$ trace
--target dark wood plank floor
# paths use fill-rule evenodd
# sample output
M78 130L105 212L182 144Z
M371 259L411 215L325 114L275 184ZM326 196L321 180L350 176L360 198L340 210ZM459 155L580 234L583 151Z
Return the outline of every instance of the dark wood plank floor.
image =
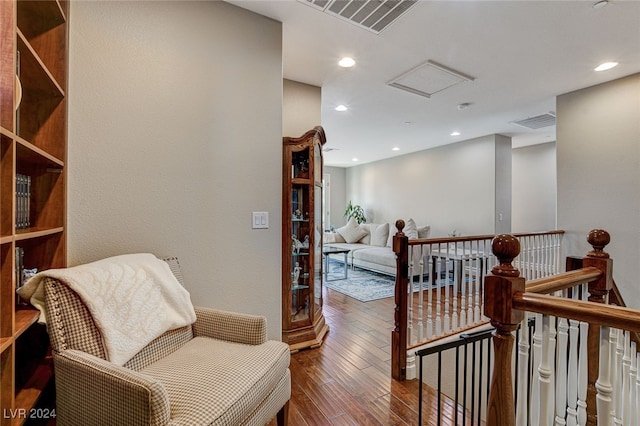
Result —
M418 384L416 380L403 382L392 380L390 372L391 351L390 346L393 323L393 298L367 302L361 302L329 289L325 289L324 315L331 330L320 348L303 350L292 355L290 367L292 375L292 393L289 412L289 424L293 426L318 425L418 425ZM424 386L423 425L436 425L437 401L434 390ZM453 403L445 398L442 403L443 415L442 425L455 424L451 420L454 412Z

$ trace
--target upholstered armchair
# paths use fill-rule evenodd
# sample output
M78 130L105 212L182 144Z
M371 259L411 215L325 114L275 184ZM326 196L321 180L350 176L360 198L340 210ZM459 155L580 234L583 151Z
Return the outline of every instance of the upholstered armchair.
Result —
M53 352L56 388L57 424L63 425L265 425L276 416L278 425L287 424L287 410L291 391L288 346L282 342L266 340L266 318L195 307L195 323L168 331L155 339L122 365L111 363L105 351L104 338L82 298L58 279L46 277L43 281L47 321ZM176 259L166 259L173 273L182 285L182 279Z

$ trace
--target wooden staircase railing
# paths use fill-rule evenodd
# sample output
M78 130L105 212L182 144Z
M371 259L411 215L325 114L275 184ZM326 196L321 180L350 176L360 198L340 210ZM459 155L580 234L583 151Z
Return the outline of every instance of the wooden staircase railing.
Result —
M410 239L403 233L405 222L399 219L395 224L399 232L393 237L393 247L397 260L394 318L394 329L392 333L392 375L396 380L415 379L417 372L415 350L488 323L488 319L483 314L483 278L497 261L491 252L491 242L495 235L456 236L443 238ZM552 231L514 234L522 248L515 262L527 279L540 278L557 273L560 269L561 242L564 231Z
M613 350L611 345L610 328L640 333L640 311L606 304L612 285L612 261L603 249L610 241L609 233L599 230L590 231L587 241L594 247L584 258L569 258L567 262L567 272L527 283L513 263L520 250L519 241L512 235L499 235L492 241L492 251L499 261L485 278L484 313L495 328L493 339L495 353L486 424L490 426L499 425L516 425L512 375L504 372L511 372L514 342L513 332L524 318L526 311L588 323L587 351L588 365L588 381L586 401L587 424L612 424L612 395L615 391L612 386L610 366L609 357ZM582 282L588 283L588 301L558 297L547 294L570 288ZM551 371L541 364L539 368L541 383L548 384ZM540 424L545 424L553 414L547 406L546 412L540 414ZM543 395L554 391L549 385L539 392ZM617 419L624 424L632 424L627 420ZM631 408L637 411L640 407Z

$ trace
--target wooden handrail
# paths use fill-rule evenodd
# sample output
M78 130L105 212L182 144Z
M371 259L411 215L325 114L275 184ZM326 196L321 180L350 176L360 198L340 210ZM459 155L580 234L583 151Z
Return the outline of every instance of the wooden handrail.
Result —
M542 294L525 293L516 293L513 298L513 308L520 310L533 312L586 322L593 324L627 330L631 331L640 332L640 311L628 308L598 303L561 298Z
M573 287L578 284L592 281L602 275L602 271L594 267L589 267L578 270L570 271L554 275L554 276L531 280L526 285L526 291L530 293L547 294Z
M461 242L473 241L490 240L497 236L494 234L486 234L484 235L458 236L454 237L444 237L416 239L409 240L409 245L438 244ZM520 238L530 236L553 235L561 235L566 232L563 230L554 230L550 231L544 231L524 233L515 233L510 235Z
M520 247L517 238L509 235L498 235L492 242L492 250L499 262L485 278L485 315L489 317L496 330L493 337L496 354L494 372L491 383L487 421L487 426L514 425L513 391L510 379L504 379L504 371L509 371L513 348L513 336L510 332L527 311L571 319L589 323L587 342L588 351L587 406L587 425L596 425L596 385L598 370L599 336L601 327L611 327L636 332L640 332L640 311L606 304L606 298L612 288L612 261L604 250L611 238L606 231L592 230L587 239L593 248L584 258L567 258L567 267L569 272L533 281L526 285L517 268L512 265L513 259L518 256ZM541 294L571 287L582 283L588 283L589 301L575 300Z
M415 297L412 293L406 294L409 286L409 272L413 276L417 276L416 269L419 265L413 265L413 269L409 271L409 254L411 250L423 246L430 246L435 249L440 245L456 244L456 248L475 246L474 252L484 252L484 259L474 268L486 268L474 270L479 274L473 284L479 289L484 272L493 262L489 245L495 234L417 239L410 239L404 234L405 222L401 219L395 223L398 231L393 237L393 250L396 255L396 272L394 318L394 327L392 333L392 346L391 350L392 364L392 377L397 380L405 380L408 374L407 359L407 350L425 344L424 330L430 339L443 337L452 334L441 329L456 323L455 311L449 318L446 305L442 317L436 308L435 318L432 325L429 321L432 317L427 318L426 325L420 323L421 317L420 310L422 301L418 302L418 327L411 330L416 332L410 334L408 320L414 321L415 311L410 312L411 301ZM467 322L465 328L481 324L480 313L482 290L476 291L475 295L469 297L468 303L476 303L473 313L463 317ZM562 235L566 232L562 230L521 233L515 234L518 238ZM424 263L435 265L436 260L430 260ZM471 310L468 305L463 315ZM459 323L456 332L461 329ZM435 271L428 271L429 275ZM413 370L409 371L413 375ZM448 318L451 322L447 323Z

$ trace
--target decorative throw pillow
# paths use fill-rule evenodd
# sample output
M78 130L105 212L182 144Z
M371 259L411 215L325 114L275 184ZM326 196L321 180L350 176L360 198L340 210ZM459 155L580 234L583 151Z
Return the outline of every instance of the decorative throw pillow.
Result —
M388 247L393 247L393 238L398 231L395 225L395 223L388 223L389 228L388 237L386 245Z
M365 230L366 234L363 238L359 240L359 243L367 245L371 245L371 226L374 225L375 227L375 224L361 224L360 227Z
M377 246L384 247L387 243L388 238L389 234L389 223L383 224L371 224L370 230L371 238L371 246Z
M415 222L411 217L406 223L405 227L403 230L404 234L411 240L414 239L418 239L418 231L417 226Z
M418 236L418 238L423 239L429 238L430 230L430 225L426 225L417 228Z
M345 240L349 244L357 242L365 236L367 232L361 227L354 218L351 218L345 226L336 230Z

